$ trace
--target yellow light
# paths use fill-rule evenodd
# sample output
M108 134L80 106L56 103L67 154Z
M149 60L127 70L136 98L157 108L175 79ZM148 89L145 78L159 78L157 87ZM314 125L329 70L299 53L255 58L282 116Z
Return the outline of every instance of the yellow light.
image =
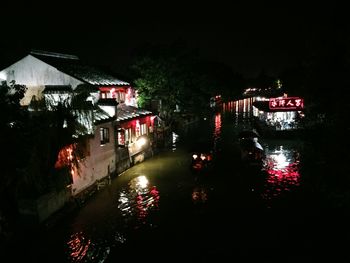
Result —
M137 182L136 181L136 186L137 186L143 189L146 188L147 188L147 187L149 183L148 178L147 180L146 176L140 176L136 178Z
M141 139L140 137L137 141L137 143L138 147L142 147L142 146L146 145L147 141L147 139L143 137Z

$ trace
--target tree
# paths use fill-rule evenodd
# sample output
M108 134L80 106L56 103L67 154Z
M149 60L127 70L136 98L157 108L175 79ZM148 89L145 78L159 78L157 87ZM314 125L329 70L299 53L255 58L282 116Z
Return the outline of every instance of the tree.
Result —
M23 147L23 143L29 142L27 136L28 132L27 128L28 112L20 106L20 101L23 97L26 90L24 86L13 84L8 85L3 81L0 85L0 141L3 151L1 159L0 186L0 215L2 218L1 223L9 224L13 219L11 216L15 214L16 210L16 205L15 198L19 184L24 176L26 166L28 162L28 157L30 153L26 147ZM3 234L0 228L0 239Z
M230 68L220 63L209 62L201 60L197 52L190 49L182 45L172 45L168 46L148 46L136 54L135 60L131 67L135 86L138 90L140 107L147 107L152 99L161 100L162 102L161 116L168 124L171 120L177 104L182 112L201 113L209 109L209 103L210 97L217 95L223 95L227 98L234 96L241 87L242 83L242 78L232 72Z
M161 48L149 47L139 52L136 57L135 61L131 66L134 76L134 82L139 95L139 102L141 107L145 107L153 99L161 101L162 108L160 110L160 115L167 123L171 122L176 105L185 106L184 97L188 92L187 90L192 88L188 85L191 65L194 63L193 57L188 54L188 51L177 46L170 46Z
M54 189L61 190L71 183L71 166L77 166L78 160L83 157L87 131L81 120L87 118L87 122L93 122L94 106L86 100L90 92L77 92L69 99L70 103L60 102L51 106L44 103L38 103L35 111L28 111L27 107L20 106L20 101L24 95L26 88L20 85L2 83L0 87L0 142L4 150L1 160L0 187L0 214L7 218L13 218L17 212L17 200L21 198L36 198ZM60 151L68 146L74 149L69 164L60 167L56 165Z

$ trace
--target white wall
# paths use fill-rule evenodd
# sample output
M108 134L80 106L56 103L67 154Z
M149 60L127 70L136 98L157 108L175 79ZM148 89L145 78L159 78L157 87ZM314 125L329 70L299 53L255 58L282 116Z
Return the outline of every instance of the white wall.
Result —
M107 113L108 113L109 116L114 117L116 114L116 106L115 106L99 105L100 108Z
M41 93L45 85L71 85L74 90L78 84L82 84L82 82L60 71L46 63L36 58L31 55L27 55L27 56L5 69L0 72L0 77L5 78L8 84L13 80L18 84L27 86L28 90L25 95L21 102L22 105L28 105L33 95L36 95L37 98L41 96Z
M110 168L110 173L116 172L116 165L115 142L115 136L112 122L107 123L96 126L94 137L89 140L90 146L90 156L86 157L81 163L80 168L80 175L76 174L73 177L72 194L75 195L93 184L98 180L108 176L108 165ZM109 128L109 142L101 146L100 141L100 127Z

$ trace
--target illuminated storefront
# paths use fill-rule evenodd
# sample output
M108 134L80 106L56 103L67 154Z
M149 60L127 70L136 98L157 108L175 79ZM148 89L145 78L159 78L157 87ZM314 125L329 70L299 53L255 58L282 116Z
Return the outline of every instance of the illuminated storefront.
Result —
M288 97L288 95L280 90L260 90L252 88L248 88L244 92L241 99L223 103L223 111L235 112L239 116L246 118L254 117L258 119L269 127L278 130L290 130L299 128L299 120L304 117L304 102L303 98L297 97Z
M277 130L289 130L298 128L298 120L304 117L303 108L304 110L304 99L297 97L288 97L285 93L285 96L281 97L274 98L270 98L266 100L257 101L253 103L253 107L257 109L254 113L254 116L257 117L267 125L273 127Z

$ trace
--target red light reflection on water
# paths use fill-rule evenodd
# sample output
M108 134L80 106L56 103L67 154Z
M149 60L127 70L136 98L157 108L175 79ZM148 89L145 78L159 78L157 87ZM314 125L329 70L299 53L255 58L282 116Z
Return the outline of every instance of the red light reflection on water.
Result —
M70 239L67 243L69 248L69 255L72 263L73 262L82 262L82 261L86 256L86 255L91 243L90 239L85 238L82 232L81 232L71 235Z
M220 139L221 133L222 124L221 117L221 113L217 113L215 116L214 125L213 137L214 141L214 148L216 151L217 144Z
M221 113L217 113L215 116L214 127L214 134L213 132L214 139L216 139L220 138L222 124L221 119Z
M267 177L265 183L265 187L264 191L262 195L265 200L270 200L280 195L284 192L291 191L295 187L300 186L299 160L299 155L297 152L290 150L285 150L281 147L280 151L275 151L267 154L265 162L264 169L267 173Z
M159 197L160 199L159 192L154 185L146 195L138 194L136 198L137 208L137 214L138 218L142 221L147 217L149 210L153 207L159 208Z
M110 251L110 247L107 240L102 239L98 239L94 241L86 237L86 235L81 231L75 233L70 236L67 243L68 247L68 262L80 263L83 262L105 262L109 255ZM114 236L115 237L114 242L116 241L121 243L125 243L125 239L120 233L115 233Z
M129 181L129 188L124 190L120 192L118 208L120 209L123 215L128 218L137 218L141 224L145 224L150 211L159 209L159 203L160 197L159 192L155 186L149 186L149 182L146 176L139 176Z

